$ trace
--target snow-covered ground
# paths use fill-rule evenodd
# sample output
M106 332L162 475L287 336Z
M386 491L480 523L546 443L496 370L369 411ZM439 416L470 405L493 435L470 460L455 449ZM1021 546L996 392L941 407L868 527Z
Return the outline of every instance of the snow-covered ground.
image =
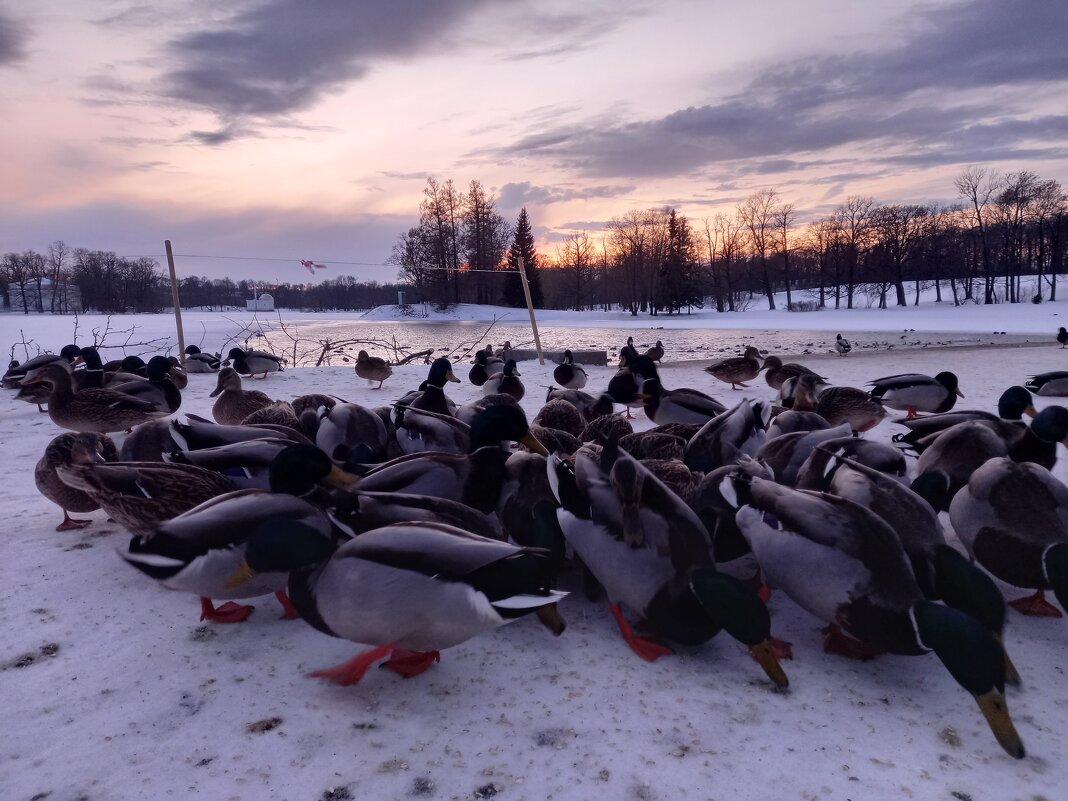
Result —
M5 630L0 651L0 799L335 799L354 798L651 799L1058 799L1068 786L1068 620L1024 618L1011 610L1005 642L1023 677L1023 688L1009 690L1008 703L1029 755L1019 762L1002 753L976 707L933 655L858 663L822 653L820 623L777 592L770 603L775 634L795 644L788 692L776 692L742 646L725 635L652 664L642 661L623 644L606 608L575 593L560 606L569 628L557 639L529 618L444 652L441 663L413 680L375 669L358 685L343 689L306 677L307 672L349 659L360 646L324 636L300 621L281 621L274 599L260 599L250 621L239 625L200 624L196 598L164 590L117 558L129 537L99 511L82 532L55 533L61 513L35 490L32 467L57 429L46 416L3 393L0 438L6 463L0 613ZM844 358L816 354L804 360L835 383L855 385L896 372L957 371L967 407L992 409L1002 389L1040 371L1068 368L1068 353L1052 342L1062 304L812 313L707 314L710 327L744 316L746 328L805 326L819 314L834 315L817 328L874 330L905 328L947 330L967 323L978 330L1048 333L1049 346L860 352ZM372 406L398 397L425 377L424 365L399 367L380 393L355 377L350 367L289 370L254 385L279 399L319 390ZM672 365L670 346L662 374L665 385L704 388L727 402L773 394L760 378L748 392L731 392L692 363ZM70 340L70 318L0 316L0 343L17 339L20 327L53 351ZM214 377L192 375L180 412L209 414ZM534 416L553 365L521 364L528 393L522 405ZM166 316L115 319L144 324L138 335L168 334ZM458 403L475 398L481 391L465 382L447 389ZM605 386L612 370L591 368L589 390ZM867 435L886 442L897 428L887 421ZM1055 472L1068 479L1064 459ZM638 429L650 425L639 412Z

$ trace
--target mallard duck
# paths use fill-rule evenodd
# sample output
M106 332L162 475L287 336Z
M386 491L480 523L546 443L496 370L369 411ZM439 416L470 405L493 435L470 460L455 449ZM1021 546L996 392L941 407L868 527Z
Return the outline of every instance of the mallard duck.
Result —
M795 483L798 473L815 447L821 443L850 436L851 430L847 422L833 428L792 432L765 441L755 455L756 459L766 465L774 480L787 486L791 486Z
M189 373L206 373L217 372L221 366L221 358L217 355L203 353L199 347L195 345L190 345L185 348L185 370Z
M147 537L163 522L177 516L210 499L235 490L233 482L222 474L192 465L154 462L130 463L114 462L101 464L91 463L72 464L56 468L56 473L64 483L87 494L113 519L136 535Z
M385 458L388 443L386 427L381 418L371 410L358 404L341 403L322 413L315 439L316 445L332 458L341 462L375 462Z
M75 392L90 388L105 388L114 389L111 385L146 381L145 376L134 373L115 371L106 371L96 348L92 346L87 346L81 350L81 358L83 366L73 371L71 375L73 388Z
M292 401L292 406L295 414L300 422L302 431L310 438L315 439L319 428L322 416L334 408L338 401L336 398L318 393L311 393L300 396Z
M831 426L826 419L814 412L786 409L773 416L767 430L767 439L773 439L784 434L801 431L810 431L826 429Z
M251 413L241 421L240 425L249 425L266 424L290 428L298 433L305 434L304 429L291 404L286 401L275 401L270 405L259 409Z
M171 365L167 357L153 356L146 366L147 380L138 378L127 382L110 381L107 388L153 404L157 410L169 414L177 411L181 404L182 398L180 391L170 378Z
M576 437L580 435L585 426L585 422L581 414L576 407L564 400L552 400L545 404L538 412L533 421L535 425L566 432Z
M721 381L731 384L731 389L736 389L747 386L744 382L755 378L761 370L760 352L756 347L748 346L742 357L732 357L721 359L705 367L705 371Z
M332 527L326 514L316 507L292 495L254 490L241 490L216 497L162 524L148 537L133 537L127 551L121 553L123 559L168 589L190 592L200 596L201 618L222 624L245 621L254 607L230 602L215 608L211 599L244 599L274 593L285 609L285 619L298 616L284 593L288 579L288 571L280 568L275 571L264 569L254 576L247 570L246 557L250 536L317 538L325 549L333 550Z
M168 356L167 359L170 364L170 368L167 375L176 388L183 391L188 385L188 375L178 358L174 356Z
M907 419L916 417L916 411L945 413L955 406L957 397L964 397L959 388L957 376L953 372L943 371L932 377L917 373L889 376L877 379L869 383L873 388L870 395L881 400L884 406L895 409L907 411Z
M70 344L63 347L59 354L45 353L21 363L16 360L12 361L2 379L3 387L9 389L17 389L25 380L34 378L39 369L51 364L62 366L69 373L81 354L81 349L76 345Z
M970 554L987 570L1000 580L1017 587L1037 588L1035 595L1009 602L1013 607L1025 614L1061 617L1062 612L1044 599L1044 590L1052 589L1062 607L1068 609L1068 488L1044 468L1032 463L1018 463L1006 458L993 458L975 470L965 486L955 495L949 508L950 518L955 532Z
M161 418L140 424L124 437L120 447L118 461L133 461L142 462L151 461L160 462L164 461L164 454L169 454L180 448L178 441L172 434L172 419Z
M834 476L839 466L850 462L876 471L890 479L901 483L906 482L907 468L905 457L900 449L885 443L846 435L841 437L824 440L814 447L796 472L796 476L791 485L798 489L829 491Z
M493 355L505 362L509 357L509 353L512 349L512 343L507 339L502 346L495 350Z
M615 403L623 404L626 408L626 416L628 420L633 418L629 411L631 407L637 408L644 405L644 400L640 397L642 384L647 379L658 378L657 368L652 360L634 353L627 354L621 351L620 358L620 367L616 374L610 379L607 389L607 393Z
M448 382L459 383L459 379L455 375L452 368L452 362L446 357L439 357L431 363L426 380L422 382L417 390L408 393L394 404L394 406L405 406L418 402L423 392L429 387L435 387L443 390ZM456 405L442 393L441 395L435 394L432 400L422 406L432 411L452 415L456 414ZM438 398L444 398L446 409L433 405L438 402Z
M616 414L596 417L587 424L579 436L580 441L587 443L603 443L612 437L620 438L629 434L633 433L633 428L629 420Z
M933 436L933 440L921 453L916 464L916 489L939 511L946 511L952 498L968 481L973 472L991 458L1008 456L1008 447L1005 442L997 433L981 422L972 421L955 425ZM942 482L929 483L927 476L942 476ZM937 488L933 493L930 487Z
M815 412L826 419L832 427L847 421L854 432L864 432L875 426L885 418L887 414L881 400L862 390L851 387L829 387L820 391L815 376L804 375L797 377L793 410Z
M825 453L834 460L827 491L844 499L853 501L878 515L896 532L908 557L921 592L929 600L939 600L970 615L992 631L1004 648L1003 633L1006 616L1005 602L995 583L957 550L947 544L937 513L925 500L892 476L843 455L842 449L833 442L819 446L814 453ZM1017 685L1021 678L1006 653L1007 681Z
M836 353L840 356L845 356L851 351L852 347L848 340L845 339L840 333L836 335L835 348Z
M687 443L684 456L685 463L691 470L707 472L735 462L741 455L752 456L758 452L766 440L766 430L771 408L766 403L743 400L733 408L708 421Z
M241 377L233 367L221 368L218 375L216 388L208 396L217 399L212 408L212 415L216 422L223 425L240 425L244 419L257 410L270 406L275 402L267 395L259 391L242 389Z
M1068 343L1068 329L1062 326L1063 327L1059 327L1056 337L1057 342L1061 344L1062 350Z
M632 456L640 461L651 459L671 459L682 460L687 441L684 437L658 432L655 428L647 431L631 433L619 438L619 446Z
M587 384L587 374L583 367L574 363L572 352L568 349L564 351L562 363L555 368L553 374L554 382L567 389L580 390Z
M431 452L403 456L372 468L353 483L361 490L381 492L396 492L446 498L464 503L484 513L491 513L496 506L504 477L503 464L511 453L500 446L503 442L516 441L543 455L549 453L531 434L527 419L520 408L503 405L488 407L476 417L470 429L470 450L467 454Z
M772 389L780 390L785 380L809 373L816 374L812 370L798 363L784 363L778 356L770 355L763 360L762 370L766 370L765 377L767 383ZM821 382L826 380L819 376Z
M626 642L642 658L651 661L672 651L659 638L688 645L703 643L723 629L748 647L771 680L780 687L789 684L770 644L770 616L759 598L733 578L716 571L708 533L692 510L639 462L620 449L613 438L599 451L584 446L575 456L574 469L554 456L549 459L549 479L561 508L556 511L564 536L607 592L612 613ZM623 606L638 617L638 635L624 616Z
M1068 371L1052 371L1032 376L1024 385L1027 389L1036 394L1045 397L1068 397Z
M484 395L456 408L454 416L463 423L470 425L474 419L482 410L495 405L507 405L521 408L518 402L512 396L500 393L489 395Z
M521 401L525 393L525 388L519 377L521 375L517 369L516 362L508 358L501 373L490 376L482 387L484 395L501 393L510 395L518 401Z
M476 386L483 386L490 377L504 370L504 360L496 357L487 345L487 350L477 350L475 356L475 361L469 372L469 381Z
M299 444L312 444L307 437L287 427L266 424L248 425L225 425L215 424L191 414L187 414L185 423L177 420L170 421L172 437L182 450L193 450L224 445L247 440L267 438L283 438Z
M224 475L232 484L231 489L256 489L269 490L271 486L270 468L279 454L291 447L314 448L310 445L296 444L291 441L279 438L263 438L236 442L229 444L189 451L176 449L167 453L163 461L173 464L194 465ZM313 485L309 482L308 489Z
M75 393L72 388L70 371L56 364L49 364L38 369L32 379L24 381L23 385L32 385L38 382L48 382L53 386L48 402L48 415L57 426L75 431L105 433L128 430L141 423L168 414L157 409L154 404L108 389L88 389Z
M496 513L508 538L519 545L545 549L551 563L551 575L554 579L560 572L566 559L566 543L556 515L557 503L548 479L546 457L535 453L520 451L511 455L504 464L505 479L500 492Z
M797 390L798 383L800 376L786 378L782 383L779 389L779 405L784 409L788 410L793 409ZM823 379L817 376L810 386L812 392L816 397L831 385Z
M405 677L417 676L441 658L439 652L557 601L567 594L549 590L548 561L540 552L479 536L451 526L429 522L408 522L367 531L336 549L316 531L297 525L265 530L249 540L243 568L235 572L234 581L290 571L289 594L302 617L325 634L377 646L341 665L309 674L345 686L358 682L373 663L388 656L384 667Z
M100 508L99 504L87 493L73 488L60 479L56 472L58 468L78 464L100 461L114 462L117 457L115 445L108 436L98 433L65 433L53 438L35 467L34 476L36 487L43 495L61 508L64 515L63 521L56 527L56 531L78 530L90 525L92 520L70 518L69 512L90 512Z
M268 373L283 370L283 359L271 353L257 350L244 350L235 346L228 353L227 360L238 374L254 376L262 374L265 379Z
M644 356L658 363L660 363L665 353L664 345L661 340L657 340L655 345L649 348L645 351Z
M547 428L533 423L530 430L533 437L547 450L552 453L561 453L569 455L577 451L583 444L578 437L566 431L552 428ZM519 445L520 450L527 448L523 445Z
M1002 434L1004 438L1009 439L1019 434L1022 426L1022 419L1025 414L1032 417L1036 414L1031 394L1025 387L1013 386L1005 390L999 398L997 414L982 410L955 410L919 417L898 419L893 422L910 430L907 434L896 434L893 438L894 442L903 443L916 450L922 450L924 440L933 434L939 433L958 423L973 421L988 422L995 431Z
M659 378L646 378L641 385L639 397L642 401L646 416L659 425L675 423L696 424L704 424L727 410L726 406L711 396L696 390L684 388L669 390L663 387Z
M370 382L378 381L378 386L373 389L381 389L382 383L392 375L392 366L385 360L378 357L372 357L364 350L359 350L355 367L355 372L358 377L366 379Z
M545 401L547 403L554 400L563 400L575 406L587 423L591 420L601 416L614 414L614 403L612 397L607 393L602 393L597 397L578 390L558 389L554 387L549 387Z
M974 696L998 743L1011 757L1024 758L1024 746L1010 719L1004 696L1005 654L993 633L977 620L958 610L925 600L897 534L880 516L858 504L829 494L795 490L760 478L748 479L747 497L737 512L737 523L755 553L768 585L780 588L800 606L832 626L824 648L856 656L859 651L856 640L884 651L905 655L921 655L933 650L959 684Z
M447 453L466 453L469 448L471 427L446 412L436 411L435 407L445 407L442 388L429 385L417 402L407 406L398 406L395 422L397 443L404 454L414 454L428 451ZM431 403L439 395L441 403Z

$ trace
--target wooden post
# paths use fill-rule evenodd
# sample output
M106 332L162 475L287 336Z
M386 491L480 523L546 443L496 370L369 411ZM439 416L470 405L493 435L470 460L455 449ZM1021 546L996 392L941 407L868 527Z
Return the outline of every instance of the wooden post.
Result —
M518 257L517 262L522 285L525 296L536 347L537 354L540 365L544 365L544 359L534 310L530 291L525 270L524 257Z
M165 239L165 248L170 276L171 288L179 347L179 358L181 365L185 369L186 361L184 334L181 316L180 300L171 241Z

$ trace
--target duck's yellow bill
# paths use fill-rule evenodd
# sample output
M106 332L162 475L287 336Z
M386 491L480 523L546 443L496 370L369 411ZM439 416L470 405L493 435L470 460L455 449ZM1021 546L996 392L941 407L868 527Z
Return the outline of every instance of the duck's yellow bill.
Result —
M763 669L770 680L778 687L785 688L789 686L789 681L776 656L769 640L765 640L749 648L750 652L753 657Z
M550 455L548 450L537 439L533 434L528 431L519 441L533 452L547 457Z
M1009 714L1004 696L1000 691L994 689L986 693L975 696L977 703L991 730L1001 747L1011 756L1017 759L1025 758L1025 751L1021 738L1017 732Z

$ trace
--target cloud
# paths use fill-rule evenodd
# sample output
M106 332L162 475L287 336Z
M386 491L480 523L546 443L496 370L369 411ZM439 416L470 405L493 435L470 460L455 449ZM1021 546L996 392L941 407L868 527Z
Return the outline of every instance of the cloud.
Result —
M529 204L533 205L599 198L608 198L624 196L634 191L635 185L571 186L570 185L540 186L525 182L503 184L498 193L498 205L503 208L518 209Z
M591 177L660 177L684 175L709 165L752 160L744 172L766 174L805 166L798 157L848 146L878 149L880 156L922 151L931 163L952 163L967 146L988 154L1011 153L1025 143L1065 136L1061 117L1034 117L1036 99L1059 97L1068 84L1068 51L1061 42L1068 18L1068 4L1029 3L1026 11L998 0L973 0L924 8L904 18L885 38L897 43L861 52L805 58L764 69L739 91L713 103L680 109L658 118L643 120L623 119L544 127L491 154L503 159L521 157L544 160Z
M16 64L26 57L25 46L28 36L26 28L20 23L0 11L0 67Z
M326 94L366 75L378 61L410 57L442 48L445 36L477 11L489 4L489 0L438 0L432 4L414 0L394 0L388 3L355 3L350 0L320 0L311 7L303 0L269 0L246 8L219 28L188 33L169 43L169 56L180 65L162 76L162 90L167 96L216 113L224 120L224 129L237 117L271 118L308 108Z

